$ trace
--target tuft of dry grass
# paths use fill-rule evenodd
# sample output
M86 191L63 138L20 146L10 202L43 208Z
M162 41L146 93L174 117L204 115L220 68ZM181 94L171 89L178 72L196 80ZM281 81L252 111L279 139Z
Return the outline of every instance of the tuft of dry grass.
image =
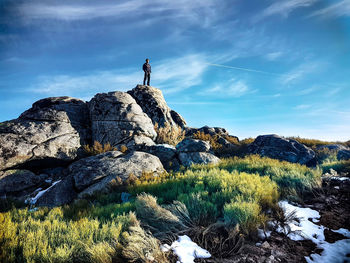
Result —
M149 233L142 229L139 222L134 214L132 214L131 217L135 217L131 221L133 222L128 231L123 233L123 241L124 247L122 251L123 257L129 261L127 262L158 263L164 263L169 262L165 253L161 251L160 246L160 242Z
M185 138L185 131L179 126L175 126L168 124L170 123L165 123L165 127L160 127L157 122L154 127L154 128L157 133L157 137L155 142L158 144L168 144L176 146L177 144Z
M175 203L171 206L169 208L177 213L177 215L172 213L171 211L157 204L157 199L151 195L143 193L138 195L135 203L136 209L136 213L145 228L150 230L155 237L163 241L168 241L174 239L179 233L187 228L185 224L181 221L180 216L184 218L189 219L188 212L185 206Z
M110 151L115 151L118 149L115 147L111 146L110 142L103 145L99 142L98 141L94 141L94 143L92 146L88 145L84 145L83 148L86 154L90 155L91 156L97 155L103 153Z

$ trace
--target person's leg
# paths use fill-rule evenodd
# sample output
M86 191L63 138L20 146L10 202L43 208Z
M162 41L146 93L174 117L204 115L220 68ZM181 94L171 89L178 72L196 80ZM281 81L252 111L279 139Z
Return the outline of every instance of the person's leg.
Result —
M148 75L148 78L147 85L150 86L150 73L146 74Z
M146 71L144 74L144 78L143 85L145 85L147 76L147 75Z

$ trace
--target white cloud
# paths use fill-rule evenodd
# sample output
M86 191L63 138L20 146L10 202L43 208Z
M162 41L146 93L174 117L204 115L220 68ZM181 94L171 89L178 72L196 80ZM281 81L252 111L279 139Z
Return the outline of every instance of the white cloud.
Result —
M322 9L316 11L312 13L309 17L313 17L316 16L326 18L333 17L350 16L350 1L348 0L344 0L339 2L338 2Z
M125 91L131 89L137 85L142 83L143 79L143 73L140 69L130 68L129 69L113 71L98 71L85 75L67 75L45 76L39 77L38 81L30 87L30 91L37 93L41 93L52 96L67 95L71 96L82 95L86 98L93 95L98 92L105 92L115 90ZM196 85L200 84L202 80L202 74L206 69L205 56L198 54L191 54L183 57L161 61L159 64L155 64L152 69L151 80L151 84L159 88L163 89L164 93L171 93L178 92Z
M73 21L82 20L88 20L100 18L121 19L125 18L136 17L140 20L145 21L149 21L149 19L154 19L165 13L171 17L178 17L179 19L196 20L201 19L203 23L203 17L208 18L214 13L211 10L214 3L214 0L198 0L188 1L184 0L170 1L155 0L151 2L140 0L131 0L129 1L118 1L108 2L102 1L97 4L95 3L92 4L87 2L81 3L75 3L71 1L59 1L55 2L35 1L29 3L25 3L18 6L18 10L23 18L28 21L32 21L44 19L51 20ZM198 12L193 12L195 10Z
M272 4L263 10L255 19L256 22L259 21L264 18L275 15L279 15L285 18L289 16L289 14L295 10L296 9L304 7L308 7L312 5L319 0L283 0L281 1L276 1Z
M300 104L294 107L295 110L300 110L307 109L311 107L311 105L305 104Z
M291 84L301 80L302 79L307 75L315 72L321 69L324 65L323 63L319 62L309 62L300 65L293 69L289 72L284 75L280 78L280 82L284 85Z
M276 60L276 59L281 57L283 54L283 52L272 52L265 55L265 57L266 59L272 61Z
M240 97L249 93L253 93L257 90L251 90L244 81L240 80L232 79L223 83L217 84L210 88L198 93L200 95L208 96L223 97Z
M299 92L298 91L298 95L307 95L317 90L319 88L315 86L312 87L304 89Z

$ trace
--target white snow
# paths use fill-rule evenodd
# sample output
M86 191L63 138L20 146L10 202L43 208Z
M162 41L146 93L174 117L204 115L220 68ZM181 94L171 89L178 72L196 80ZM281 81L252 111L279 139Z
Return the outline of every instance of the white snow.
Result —
M350 177L339 177L333 176L335 177L331 177L331 179L337 180L344 181L350 180Z
M26 203L30 203L28 204L34 205L37 201L44 193L50 189L55 185L61 181L61 180L54 182L51 186L46 189L39 192L37 194L35 197L27 199L26 202Z
M290 204L286 201L280 201L279 206L284 210L286 214L291 214L294 210L296 216L300 222L294 221L288 224L292 232L287 236L291 239L297 241L299 240L310 239L315 243L318 241L325 241L324 232L324 227L317 225L310 221L316 219L316 220L320 218L320 214L316 211L309 208L303 208L295 206ZM287 235L287 230L279 228L279 232L283 232Z
M184 236L179 236L178 240L174 241L170 246L166 244L161 246L162 251L167 252L165 251L173 250L174 253L178 256L179 260L179 262L184 263L194 263L194 259L197 258L207 258L211 257L211 254L206 250L200 247L190 239L191 238L186 235L182 235Z
M339 240L333 243L329 243L325 241L324 230L328 228L321 225L317 225L312 222L319 222L320 215L318 212L309 208L303 208L295 206L290 204L286 201L280 201L279 204L287 214L295 211L298 218L300 222L293 221L289 223L289 227L290 227L292 231L298 231L288 235L292 240L296 240L311 239L319 248L323 249L322 254L311 254L310 257L304 257L308 263L321 263L328 262L337 263L350 262L350 258L345 256L350 253L350 231L346 229L342 228L338 230L331 230L331 231L339 233L343 235L349 239ZM277 231L286 233L286 230L279 227Z

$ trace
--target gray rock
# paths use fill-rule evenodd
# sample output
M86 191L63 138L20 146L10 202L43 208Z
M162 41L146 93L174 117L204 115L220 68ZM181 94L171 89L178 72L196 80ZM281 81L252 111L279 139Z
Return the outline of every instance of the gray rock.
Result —
M338 151L337 155L337 159L340 160L349 160L350 158L350 150L342 149Z
M210 153L202 152L181 152L180 154L179 152L179 157L180 161L183 166L188 167L192 165L193 164L207 164L211 163L215 164L219 162L220 160L219 158L214 155Z
M262 156L266 156L271 158L288 161L293 163L297 163L304 164L310 166L316 165L316 161L315 154L313 150L298 142L294 140L281 137L277 135L261 135L256 138L254 142L249 145L248 148L249 153L254 154L258 154Z
M164 98L162 93L159 89L149 86L141 85L137 85L136 87L128 92L136 101L140 105L143 110L152 120L153 124L159 123L157 124L161 127L164 127L166 123L167 123L173 126L176 125L184 128L186 124L185 120L181 116L181 115L174 111L169 108Z
M177 151L182 152L208 152L210 149L210 143L206 141L198 140L196 139L186 138L179 143L176 146Z
M331 150L339 151L340 150L350 150L349 148L343 145L339 144L329 144L331 145L326 145L318 146L317 149L326 149L324 148Z
M151 140L155 139L157 135L154 129L151 119L143 112L141 108L131 96L124 92L120 92L101 93L97 94L89 103L89 107L92 125L92 137L93 141L97 141L103 144L109 143L113 146L121 145L123 144L131 146L137 143L137 136L150 138ZM144 138L141 142L144 143Z
M164 168L168 171L172 170L175 171L179 169L180 167L179 162L177 158L177 152L175 147L171 145L167 144L158 144L151 146L147 147L143 147L139 150L149 153L158 157L162 163Z
M36 200L35 205L40 206L50 206L48 207L58 206L72 202L77 196L77 194L73 186L73 181L71 176L68 176L61 181L56 184L48 189L47 191Z
M21 196L25 195L28 191L32 190L41 183L45 180L46 176L41 176L37 175L30 171L26 170L8 170L6 171L0 172L0 195L3 196Z
M225 128L215 127L204 126L200 128L198 128L186 127L186 136L191 136L196 133L199 132L206 134L208 134L212 136L217 135L221 136L224 135L229 135L226 129ZM238 140L238 137L234 137L237 138Z
M158 157L142 152L132 152L128 154L123 154L118 151L113 151L82 159L70 165L69 170L70 176L73 177L75 187L79 192L84 191L79 195L87 194L91 194L96 191L106 190L110 187L125 182L131 174L139 178L143 172L151 173L157 175L165 171Z
M56 98L47 98L39 101L33 104L32 108L23 113L18 119L6 122L0 125L0 170L9 168L24 164L41 167L46 166L53 166L59 163L72 161L80 156L81 152L81 146L90 141L90 134L87 105L83 101L68 97L58 97Z

